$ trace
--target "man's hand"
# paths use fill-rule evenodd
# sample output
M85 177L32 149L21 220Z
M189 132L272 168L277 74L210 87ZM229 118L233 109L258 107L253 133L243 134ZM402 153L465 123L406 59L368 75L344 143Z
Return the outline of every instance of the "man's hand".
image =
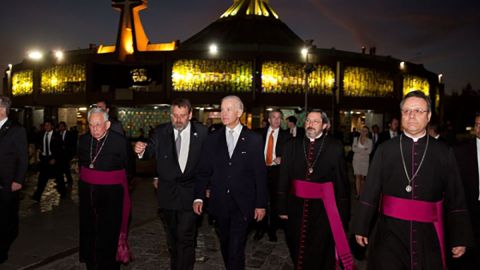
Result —
M281 163L281 157L277 157L273 160L273 164L278 165L282 164Z
M158 188L158 181L159 181L157 177L154 177L152 183L155 189L157 190Z
M22 185L16 182L12 182L11 187L12 192L14 192L20 190L22 187Z
M264 217L266 213L266 209L262 208L255 208L254 218L257 222L261 221Z
M368 238L360 235L355 235L356 241L360 246L365 247L367 244L368 246Z
M453 247L452 250L453 258L459 258L465 253L466 249L466 247L464 246L456 246L458 247Z
M148 144L143 142L139 141L135 144L134 150L136 154L142 156L145 151L147 145Z
M279 218L283 220L288 220L288 215L279 215Z
M203 211L203 202L197 201L193 203L193 210L197 215L201 215Z

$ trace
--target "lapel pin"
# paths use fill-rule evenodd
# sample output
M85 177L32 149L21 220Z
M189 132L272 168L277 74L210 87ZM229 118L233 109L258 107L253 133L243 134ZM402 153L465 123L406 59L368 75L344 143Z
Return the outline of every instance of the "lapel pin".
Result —
M197 134L195 131L193 134L196 138Z

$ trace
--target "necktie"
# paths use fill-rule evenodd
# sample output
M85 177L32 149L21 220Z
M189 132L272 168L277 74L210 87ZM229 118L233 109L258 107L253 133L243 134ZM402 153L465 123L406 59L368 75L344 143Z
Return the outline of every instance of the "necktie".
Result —
M227 145L230 158L231 157L233 153L235 147L235 143L233 134L234 130L233 129L229 129L228 131L227 140Z
M178 130L178 135L175 141L177 156L178 157L180 156L181 142L181 130Z
M273 161L273 154L274 136L274 131L272 130L268 139L267 146L266 159L266 163L267 165L271 165Z
M46 132L45 135L45 155L47 156L51 155L50 154L49 140L48 137L50 132Z

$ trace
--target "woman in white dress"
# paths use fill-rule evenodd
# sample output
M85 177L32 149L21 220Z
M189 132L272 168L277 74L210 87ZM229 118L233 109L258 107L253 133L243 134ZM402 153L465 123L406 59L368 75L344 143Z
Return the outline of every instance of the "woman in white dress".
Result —
M356 195L359 196L363 190L363 185L364 185L369 165L369 156L372 150L372 141L369 137L368 139L369 129L367 126L363 126L360 132L360 136L354 139L352 147L353 152L354 152L352 164L355 177L355 183Z

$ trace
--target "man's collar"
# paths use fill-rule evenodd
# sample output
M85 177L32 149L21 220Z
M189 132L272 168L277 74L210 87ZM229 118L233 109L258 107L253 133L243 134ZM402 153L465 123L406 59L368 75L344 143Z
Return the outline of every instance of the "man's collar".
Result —
M416 142L420 139L426 136L427 134L426 130L424 130L424 131L421 135L417 136L413 136L409 134L405 131L402 133L406 134L404 135L411 139L415 142Z

